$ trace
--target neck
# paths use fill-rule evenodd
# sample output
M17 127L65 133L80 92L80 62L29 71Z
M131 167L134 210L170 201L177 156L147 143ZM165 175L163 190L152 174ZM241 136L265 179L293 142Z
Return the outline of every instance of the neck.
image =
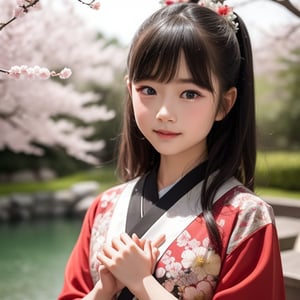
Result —
M191 161L181 161L177 158L179 157L174 158L170 157L161 157L160 165L158 171L158 190L160 190L174 183L178 180L180 179L188 173L194 168L198 165L206 160L207 156L206 154L201 156L195 160Z

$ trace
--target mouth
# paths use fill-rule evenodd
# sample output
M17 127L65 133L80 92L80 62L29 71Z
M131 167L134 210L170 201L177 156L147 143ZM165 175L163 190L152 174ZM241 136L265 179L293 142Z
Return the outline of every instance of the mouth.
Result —
M178 136L182 134L178 132L169 131L165 130L153 130L153 132L157 134L159 137L166 138L173 138Z

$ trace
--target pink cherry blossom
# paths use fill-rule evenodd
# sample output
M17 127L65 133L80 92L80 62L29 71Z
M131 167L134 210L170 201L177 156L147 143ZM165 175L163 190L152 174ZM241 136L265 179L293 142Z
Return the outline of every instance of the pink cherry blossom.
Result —
M41 0L15 0L15 7L12 8L13 14L11 18L4 22L0 20L0 31L4 28L9 25L18 18L22 17L23 16L29 12L33 10L38 10L42 8L40 1ZM87 5L91 8L95 10L99 10L101 5L99 1L91 0L93 1L87 2L86 2L82 0L77 1L81 3ZM11 0L7 0L7 2Z
M91 164L98 164L100 159L92 154L98 152L105 146L104 140L91 141L90 137L93 132L92 124L96 122L104 122L113 118L115 113L104 105L99 104L102 95L86 88L90 86L108 87L116 83L117 74L122 74L126 61L127 50L117 45L107 45L106 39L99 39L97 28L93 29L83 22L81 17L72 9L75 1L62 1L58 11L53 1L45 1L42 8L25 14L23 18L16 22L12 22L2 30L0 24L0 93L1 97L0 106L0 151L7 149L16 153L24 153L36 155L43 155L43 149L36 145L48 147L60 147L71 156ZM16 5L16 0L6 0L1 7L1 16L5 20L9 20ZM69 119L78 119L85 126L79 127ZM55 118L55 116L68 116L69 118ZM45 31L50 34L45 38ZM68 78L68 82L62 82ZM52 79L55 75L56 81Z
M21 74L21 70L19 66L13 66L13 68L12 66L8 72L9 76L14 79L19 79Z
M66 79L70 77L72 73L71 69L67 68L64 68L61 72L60 70L59 77L62 79Z
M97 2L94 2L91 4L90 5L91 8L95 10L99 10L101 5L100 6L100 2L96 1Z
M165 281L163 285L166 290L170 292L172 292L174 288L175 285L175 281L170 279L169 279Z
M10 78L15 79L40 79L45 80L50 78L50 76L55 77L53 76L58 76L62 79L66 79L70 77L72 73L71 69L67 68L65 68L57 74L54 70L50 72L48 68L37 66L31 67L25 66L27 65L23 65L21 66L13 66L7 71L3 73L7 73Z
M157 278L162 278L165 274L166 272L164 268L160 267L156 269L155 273Z
M30 67L27 67L26 71L25 75L26 73L26 78L29 79L35 79L35 75L34 68Z
M16 4L19 6L22 6L26 4L26 0L16 0Z
M25 13L23 8L21 7L16 7L14 10L14 17L17 18L18 18L24 15Z
M206 298L204 292L200 290L199 291L196 287L190 286L184 288L183 297L184 300L188 300L201 299L209 299L207 298Z
M186 246L189 241L190 237L191 237L188 231L184 231L184 232L180 234L180 235L176 240L178 246L181 247Z
M203 299L212 299L213 292L213 288L208 281L202 281L198 283L196 287L191 286L184 288L183 298L184 300Z
M39 74L39 78L41 79L45 79L44 80L49 78L50 76L50 71L46 68L40 68Z
M178 275L182 270L182 264L181 264L178 262L175 261L167 265L166 266L165 268L167 272L167 277L171 277L175 278L179 276Z

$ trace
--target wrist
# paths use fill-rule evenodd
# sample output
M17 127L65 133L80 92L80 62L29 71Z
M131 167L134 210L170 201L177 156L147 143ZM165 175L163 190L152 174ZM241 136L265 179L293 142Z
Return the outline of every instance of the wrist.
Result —
M150 296L149 292L155 283L154 284L155 278L151 275L149 275L145 277L140 281L134 285L132 289L130 289L131 291L135 296L137 298L140 300L150 300Z
M90 299L97 300L113 300L115 295L111 292L105 291L101 282L102 281L98 281L94 287L92 291L93 296L94 297Z
M145 277L139 282L140 283L135 284L131 291L135 296L137 298L140 300L150 300L165 299L163 300L172 299L170 300L176 299L173 295L168 292L155 278L154 276L150 275Z

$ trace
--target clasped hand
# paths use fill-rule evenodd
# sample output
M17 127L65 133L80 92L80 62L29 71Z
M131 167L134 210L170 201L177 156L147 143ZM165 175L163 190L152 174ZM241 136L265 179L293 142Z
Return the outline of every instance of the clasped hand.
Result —
M159 253L158 247L165 241L165 236L162 235L154 241L139 239L134 233L131 238L127 233L122 233L120 236L113 239L110 245L105 245L97 257L101 265L99 269L100 280L99 284L104 293L110 297L114 295L126 286L130 291L134 293L134 290L143 279L151 275L154 271L155 266Z

